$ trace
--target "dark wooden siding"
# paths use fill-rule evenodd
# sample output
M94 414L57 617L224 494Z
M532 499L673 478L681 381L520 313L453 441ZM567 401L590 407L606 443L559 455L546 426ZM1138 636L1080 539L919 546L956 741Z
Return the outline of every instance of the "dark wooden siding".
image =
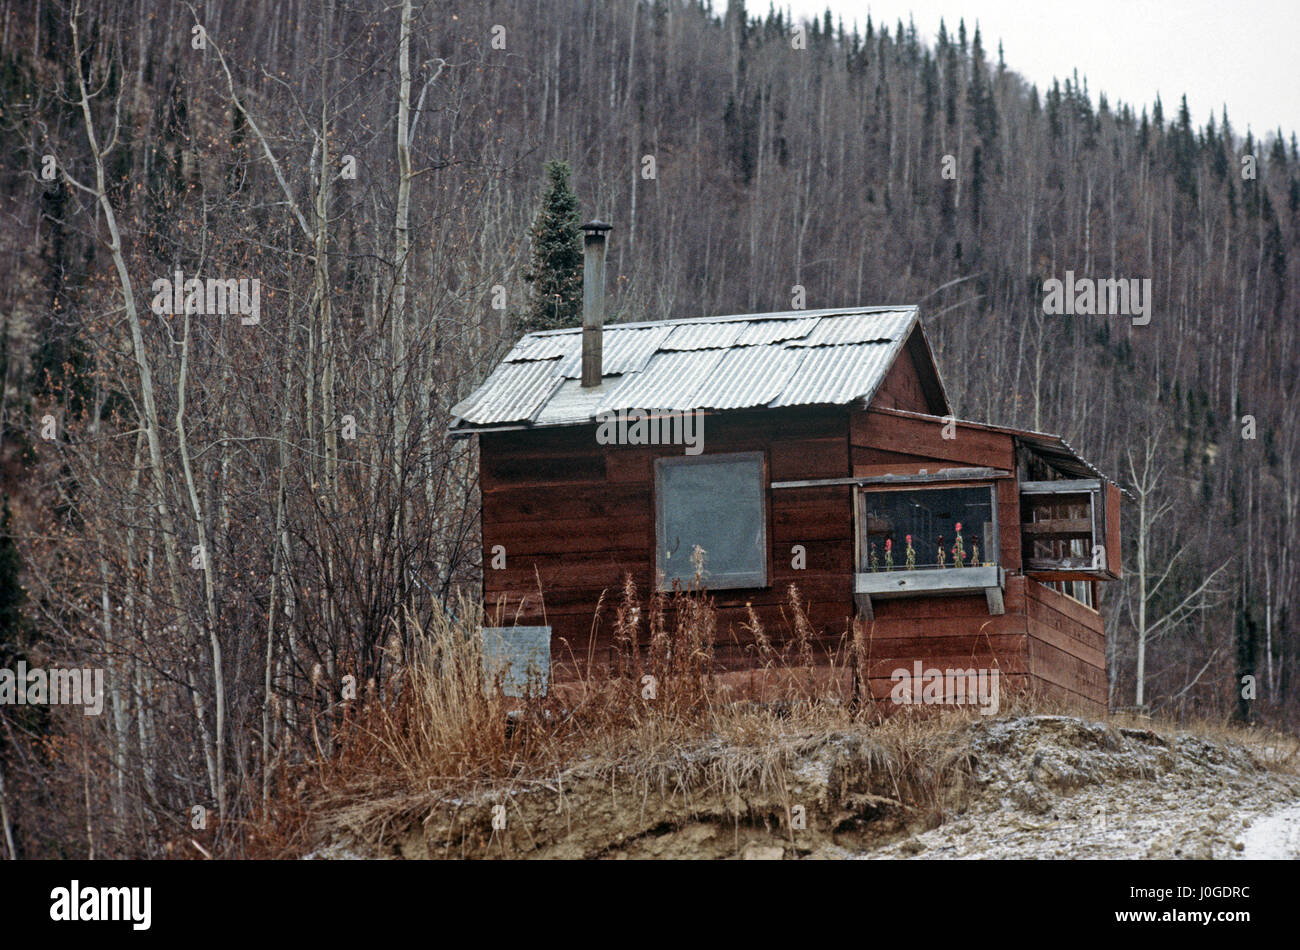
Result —
M683 454L680 446L600 446L593 426L523 432L485 433L481 435L485 601L490 612L499 609L502 623L551 624L557 638L569 641L552 652L558 664L571 649L577 657L607 658L613 616L625 576L631 574L643 599L652 588L654 565L653 459ZM719 656L731 665L743 663L751 636L741 629L750 603L769 632L779 638L786 627L781 612L790 583L796 583L814 625L836 637L846 628L851 612L852 529L851 494L847 485L768 491L769 585L761 589L720 590L712 593L719 612ZM708 415L704 422L704 453L763 452L771 481L841 478L850 475L847 433L848 409L833 407ZM506 569L494 570L491 565L495 545L505 547ZM806 569L792 568L794 545L806 549ZM604 602L598 618L595 609L603 595Z
M891 368L871 404L876 407L911 411L925 413L930 411L929 405L919 371L910 350L904 350Z
M1121 548L1121 520L1122 498L1121 493L1117 485L1107 482L1105 486L1105 539L1107 568L1117 579L1122 575Z
M853 412L851 420L850 440L853 448L852 462L855 468L895 463L929 467L984 466L1010 470L1014 469L1014 450L1012 437L1008 434L955 423L953 439L943 438L944 425L938 417L924 418L882 410L874 406L869 410Z
M991 616L984 596L880 600L873 604L874 621L865 624L869 648L868 677L872 696L887 699L894 685L891 675L899 667L911 671L913 662L919 659L925 668L997 670L1004 703L1009 692L1024 688L1028 682L1027 633L1025 611L1025 578L1009 576L1004 597L1005 615Z

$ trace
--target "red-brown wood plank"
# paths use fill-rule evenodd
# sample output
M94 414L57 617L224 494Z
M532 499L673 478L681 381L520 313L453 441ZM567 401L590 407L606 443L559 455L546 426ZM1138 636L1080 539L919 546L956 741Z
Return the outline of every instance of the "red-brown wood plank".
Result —
M1012 479L1004 479L996 482L997 511L1001 564L1004 569L1017 572L1022 566L1019 495L1016 481Z
M861 447L874 448L966 465L1011 469L1014 464L1013 440L1010 434L989 431L956 423L952 440L943 437L944 424L938 416L933 420L918 419L867 410L853 413L850 420L851 445Z
M1106 522L1105 531L1106 557L1108 570L1118 578L1122 575L1121 524L1121 512L1122 496L1118 487L1106 481L1104 501Z
M1096 611L1062 593L1028 577L1026 587L1028 598L1038 606L1062 614L1075 624L1084 629L1100 635L1104 633L1104 621L1100 614ZM1031 603L1030 616L1041 616Z
M1064 688L1076 691L1088 698L1098 702L1104 702L1107 692L1105 671L1076 658L1041 640L1029 637L1029 672L1034 675Z
M1105 650L1085 643L1038 619L1029 618L1028 623L1028 631L1031 638L1041 641L1103 672L1105 667Z
M912 353L908 349L904 349L891 368L871 403L873 407L896 409L925 413L930 409L916 367Z
M786 441L774 441L770 447L770 474L773 481L847 477L850 473L848 445L841 434L822 439L806 439Z

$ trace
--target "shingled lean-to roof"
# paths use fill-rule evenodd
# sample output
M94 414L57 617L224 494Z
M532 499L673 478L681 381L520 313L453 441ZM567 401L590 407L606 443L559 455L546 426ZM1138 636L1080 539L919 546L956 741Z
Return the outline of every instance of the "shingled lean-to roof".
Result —
M598 413L634 409L673 411L773 408L869 402L914 331L928 352L915 305L740 315L607 325L603 333L602 385L586 389L581 388L581 328L526 334L476 391L452 409L451 435L466 434L481 429L577 425L594 422ZM934 381L943 404L948 403L936 374Z

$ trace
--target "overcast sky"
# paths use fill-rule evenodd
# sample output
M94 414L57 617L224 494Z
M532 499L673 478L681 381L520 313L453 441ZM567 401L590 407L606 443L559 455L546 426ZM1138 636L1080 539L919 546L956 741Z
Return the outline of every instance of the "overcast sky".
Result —
M1149 108L1159 92L1167 118L1176 116L1180 97L1186 93L1194 124L1203 125L1212 110L1217 120L1225 103L1234 130L1243 137L1248 124L1256 134L1282 127L1287 138L1300 127L1300 0L964 0L785 0L776 4L800 17L831 9L832 15L864 26L869 11L874 22L887 21L892 32L898 19L913 16L919 34L933 46L941 16L952 34L963 16L971 36L977 20L988 59L995 62L998 40L1002 41L1007 65L1044 90L1055 76L1064 79L1077 67L1095 104L1098 91L1105 91L1112 106L1119 100ZM750 15L766 13L769 0L746 0ZM714 0L715 9L725 9L726 0Z

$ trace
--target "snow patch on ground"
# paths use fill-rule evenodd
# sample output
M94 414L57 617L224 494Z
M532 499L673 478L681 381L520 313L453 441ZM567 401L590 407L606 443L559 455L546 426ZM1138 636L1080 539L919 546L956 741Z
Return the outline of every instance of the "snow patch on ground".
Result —
M1235 857L1245 859L1274 860L1300 860L1300 804L1296 804L1257 817L1242 837L1242 848Z
M974 858L1153 859L1300 858L1300 778L1266 770L1247 749L1190 735L1163 736L1149 730L1124 728L1067 717L1039 716L996 721L974 729L975 779L981 790L965 813L954 815L938 827L853 858Z

